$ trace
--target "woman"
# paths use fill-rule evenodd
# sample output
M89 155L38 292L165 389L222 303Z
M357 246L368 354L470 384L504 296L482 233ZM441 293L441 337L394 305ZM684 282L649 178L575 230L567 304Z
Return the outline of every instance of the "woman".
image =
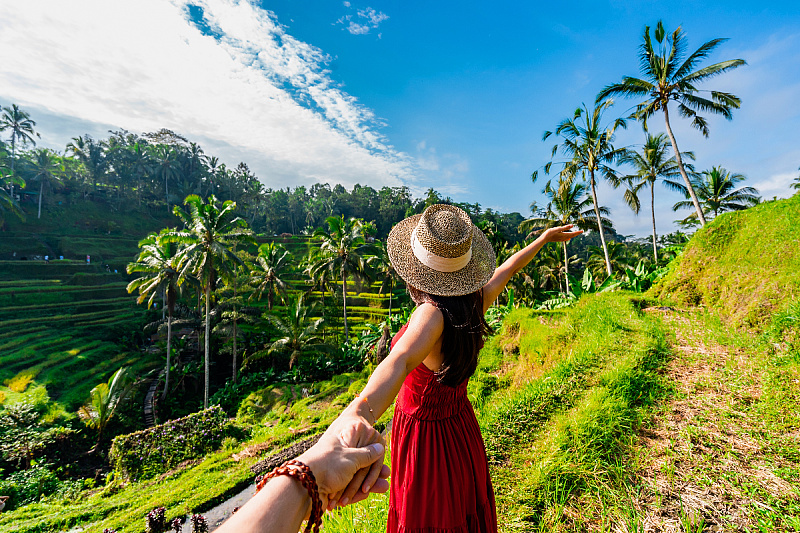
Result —
M525 267L546 242L566 242L583 232L571 231L572 225L551 228L496 269L495 255L486 237L462 210L450 205L432 205L423 214L410 217L394 226L389 236L387 247L392 265L405 281L417 306L408 323L395 337L390 354L376 369L364 389L343 415L373 423L397 397L392 430L392 476L388 525L388 532L493 532L497 530L494 498L484 446L475 415L466 395L467 381L476 369L478 353L490 331L483 314L499 295L512 276ZM359 487L366 493L379 475L375 464L370 471L361 470L342 494L339 503L344 505L355 496Z

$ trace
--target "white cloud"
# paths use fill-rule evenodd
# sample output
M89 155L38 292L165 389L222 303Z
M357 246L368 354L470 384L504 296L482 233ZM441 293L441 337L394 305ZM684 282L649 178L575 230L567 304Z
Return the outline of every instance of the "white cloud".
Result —
M18 2L0 18L0 96L5 104L11 102L43 109L50 115L72 118L78 123L114 124L132 131L145 132L167 127L201 141L208 151L217 154L230 165L245 159L267 185L275 187L325 181L345 184L398 185L413 173L413 160L389 146L373 113L332 81L326 68L329 57L322 51L287 34L274 15L245 0L201 0L192 3L204 10L206 35L189 20L186 1L140 0L134 4L91 0L76 3L53 0L33 2ZM46 133L47 125L40 120L39 129Z
M337 24L344 25L346 30L353 35L364 35L369 34L372 29L377 29L382 22L389 19L389 16L370 7L357 10L356 17L351 14L344 15L337 20ZM345 7L351 8L350 2L344 2ZM378 34L379 39L383 34Z

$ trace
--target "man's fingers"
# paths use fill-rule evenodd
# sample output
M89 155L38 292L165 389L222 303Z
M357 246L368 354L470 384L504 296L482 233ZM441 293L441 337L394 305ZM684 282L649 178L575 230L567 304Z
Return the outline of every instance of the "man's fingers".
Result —
M339 505L347 505L353 497L358 491L368 473L369 468L362 468L357 472L348 485L339 501Z

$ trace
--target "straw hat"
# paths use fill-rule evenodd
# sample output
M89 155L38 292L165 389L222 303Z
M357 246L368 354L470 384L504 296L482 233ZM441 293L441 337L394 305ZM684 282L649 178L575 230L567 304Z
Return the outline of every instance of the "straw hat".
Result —
M453 205L436 204L427 208L422 214L408 217L393 227L386 242L390 261L402 279L418 289L433 295L452 296L469 294L482 288L491 277L496 267L495 254L489 241L480 229L473 225L467 213Z

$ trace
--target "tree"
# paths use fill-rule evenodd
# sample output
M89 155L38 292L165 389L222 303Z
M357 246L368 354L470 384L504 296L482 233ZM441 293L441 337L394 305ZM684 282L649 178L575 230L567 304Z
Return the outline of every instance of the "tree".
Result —
M679 116L691 119L691 125L707 137L709 133L707 120L699 112L721 115L728 120L732 120L732 110L740 108L741 100L733 94L717 91L710 91L710 99L699 95L697 84L747 63L743 59L728 60L695 70L699 62L711 54L718 45L727 40L719 38L706 42L684 60L686 47L685 36L680 26L667 38L663 23L658 21L654 34L657 44L655 48L651 39L649 26L645 27L643 42L640 46L639 63L644 79L626 76L620 83L608 85L597 95L597 103L615 95L630 97L645 97L644 101L637 105L633 117L645 124L658 110L663 112L667 133L670 139L678 167L701 224L705 225L705 217L686 170L670 124L668 104L672 101L677 102Z
M37 407L29 403L21 402L5 406L0 412L0 453L5 460L21 463L26 470L30 468L31 462L35 455L57 440L64 429L41 423L41 414Z
M61 184L64 167L59 163L58 158L47 149L40 149L35 152L31 165L31 172L32 174L31 181L38 181L40 186L38 204L38 214L37 218L41 219L41 213L43 192L45 185Z
M169 232L166 238L183 245L180 261L180 276L185 277L191 273L198 279L204 291L205 297L205 357L204 408L208 408L210 365L210 323L209 319L211 295L215 289L219 274L229 271L232 264L244 265L232 248L238 244L252 240L252 233L244 220L234 214L237 205L229 200L218 206L218 200L212 194L205 203L198 195L188 195L184 201L186 211L179 206L174 206L174 212L184 223L184 230Z
M320 250L323 254L325 267L339 273L342 284L344 331L346 339L349 335L347 316L347 288L348 276L352 276L356 282L364 278L366 273L366 263L362 254L371 248L366 244L363 234L363 221L352 217L346 220L341 216L337 217L332 216L325 219L330 231L318 228L313 235L321 240Z
M100 383L90 391L90 399L88 403L80 408L78 413L87 425L97 431L97 443L90 453L97 449L104 429L119 407L124 403L135 386L135 382L131 373L129 367L120 367L109 379L107 383Z
M746 179L745 175L737 174L732 174L721 166L715 166L710 170L706 170L699 174L693 176L692 183L697 195L703 214L713 213L714 218L720 213L727 211L742 210L757 204L759 200L758 190L752 187L744 187L737 189L736 185ZM676 203L673 207L674 211L693 206L688 190L681 183L669 182L670 186L684 194L687 200ZM694 213L687 218L696 218L696 214Z
M376 282L381 284L379 295L387 291L389 295L389 319L391 322L392 310L393 290L397 281L402 280L394 268L389 258L385 241L379 241L374 242L374 254L367 258L366 262L370 270L370 277Z
M170 145L161 144L154 147L153 154L157 170L164 181L165 187L165 199L167 207L167 211L170 212L169 191L168 183L170 179L174 179L177 174L177 168L176 153Z
M127 269L128 274L142 274L127 285L128 292L139 291L137 303L141 304L146 300L149 309L157 295L164 295L164 307L167 312L167 351L165 375L165 384L162 394L162 400L166 398L168 392L171 366L171 352L172 320L176 302L183 281L179 264L181 258L177 245L169 241L170 230L164 229L159 234L151 233L139 243L140 252L133 263L128 264Z
M792 185L791 183L791 187L800 192L800 176L798 176L798 177L794 179ZM798 167L798 170L800 170L800 167Z
M93 190L97 190L97 183L103 181L108 167L108 163L102 142L95 142L89 135L81 137L75 137L66 147L68 152L72 152L79 159L87 173Z
M552 227L573 224L579 228L585 230L590 229L592 224L591 218L593 211L592 199L586 193L586 186L579 182L559 182L558 186L553 187L551 182L548 182L542 192L550 199L544 210L534 210L534 217L524 220L520 225L520 230L528 233L526 239L531 238L533 233ZM568 292L569 286L568 276L570 260L567 249L567 243L563 241L564 269L564 292ZM602 206L598 209L601 215L607 216L609 212L608 208ZM603 225L611 228L611 221L603 217Z
M262 294L266 291L267 295L268 310L271 311L273 307L273 294L285 295L289 284L282 278L292 262L292 255L280 244L271 242L263 244L259 247L256 259L251 268L250 284L256 289L252 296L260 299Z
M632 165L635 173L622 178L633 186L629 190L634 194L637 189L645 184L649 185L651 201L652 231L654 262L658 261L656 222L654 206L654 191L656 181L661 180L668 186L681 174L679 169L676 157L668 157L668 140L665 134L661 133L654 135L648 133L641 154L627 149L620 159L620 163ZM638 198L629 197L627 202L635 212L639 213L639 205ZM684 152L681 156L694 161L694 154L690 152ZM692 173L694 168L687 164Z
M279 338L272 342L267 349L267 354L282 353L288 354L290 358L289 364L290 369L299 357L318 351L325 346L317 334L324 321L321 317L313 320L312 315L318 311L316 302L309 306L303 304L303 295L299 294L295 300L291 302L288 308L288 315L285 319L274 315L265 315L266 320L279 331Z
M18 107L16 103L11 106L3 108L0 117L0 132L10 130L10 140L12 148L11 161L11 176L15 174L16 145L19 141L24 145L29 142L35 146L34 136L41 138L40 134L33 130L37 123L31 119L29 114ZM14 197L13 190L14 182L10 182L11 187L10 194L12 198Z
M613 242L608 244L608 251L613 271L616 272L624 271L625 267L629 265L626 246L622 243L617 243ZM604 269L604 252L601 248L594 246L588 246L589 257L586 266L595 278L599 279Z
M0 228L4 227L5 219L5 215L7 212L12 214L24 221L25 217L24 213L11 193L6 191L7 185L13 192L13 184L24 188L25 182L21 178L11 175L4 175L0 173Z
M555 128L555 135L561 138L561 142L552 148L552 158L560 150L567 158L560 173L560 182L570 183L580 174L585 179L588 173L597 226L606 260L607 275L611 276L612 270L605 238L602 219L596 192L596 179L598 174L607 180L616 188L620 182L615 171L610 165L618 160L624 149L616 149L613 145L614 133L618 127L626 128L626 120L619 118L604 127L602 121L603 112L613 104L609 100L599 104L590 112L586 106L577 108L571 119L565 119ZM546 130L543 136L544 141L554 133ZM534 183L538 176L538 170L531 175ZM545 172L549 173L552 161L545 166Z

